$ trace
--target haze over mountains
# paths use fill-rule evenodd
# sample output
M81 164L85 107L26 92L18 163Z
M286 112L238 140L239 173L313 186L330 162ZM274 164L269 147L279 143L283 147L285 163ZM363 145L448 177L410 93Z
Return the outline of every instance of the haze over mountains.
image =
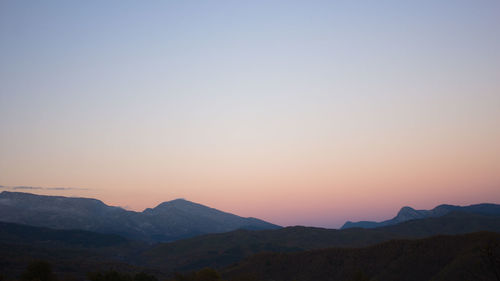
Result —
M182 199L178 199L162 203L154 208L149 208L141 212L128 211L119 207L109 206L98 200L87 198L72 198L57 196L48 196L17 192L3 191L0 195L0 221L9 222L60 229L78 229L102 233L117 234L130 239L156 242L161 241L171 241L203 234L225 232L238 229L250 229L254 230L279 228L279 226L254 218L245 218L224 212Z

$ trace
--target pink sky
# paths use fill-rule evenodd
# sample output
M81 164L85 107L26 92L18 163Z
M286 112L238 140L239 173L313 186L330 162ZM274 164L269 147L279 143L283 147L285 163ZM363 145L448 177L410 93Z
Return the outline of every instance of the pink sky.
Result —
M390 218L404 205L427 209L443 203L465 205L484 202L500 203L500 26L500 1L465 1L445 0L439 1L281 1L162 1L154 2L62 1L1 1L0 10L0 185L85 188L72 190L32 190L41 193L99 198L108 204L139 210L180 197L243 216L253 216L282 225L340 226L346 220L380 220Z

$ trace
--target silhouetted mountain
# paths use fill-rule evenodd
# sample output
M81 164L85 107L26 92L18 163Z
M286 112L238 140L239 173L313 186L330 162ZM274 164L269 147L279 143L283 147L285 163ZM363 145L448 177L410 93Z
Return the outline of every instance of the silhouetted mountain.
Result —
M131 241L115 234L104 234L81 230L61 230L10 223L0 222L0 276L12 278L8 280L15 280L32 260L45 260L55 265L56 271L75 276L83 280L87 271L104 270L112 268L123 270L140 270L130 262L137 254L150 247L150 243Z
M439 236L418 240L396 240L364 248L355 249L349 248L336 248L301 252L297 253L266 253L255 255L233 266L223 270L223 275L230 280L295 280L302 281L325 280L406 280L410 281L433 280L453 280L457 281L476 280L496 280L495 273L500 265L500 234L496 233L481 232L472 234L452 236ZM487 256L491 254L491 259Z
M253 218L244 218L188 201L180 199L162 203L155 208L139 212L128 211L118 207L109 206L98 200L86 198L72 198L57 196L47 196L16 192L3 191L0 195L0 221L9 222L60 229L79 229L103 233L116 234L132 239L151 241L170 241L202 234L224 232L240 229L276 229L278 226Z
M173 240L168 237L189 237L202 234L227 232L237 229L262 230L265 229L275 229L279 227L258 219L252 218L244 218L228 213L227 213L195 203L181 199L177 199L172 201L162 203L152 209L147 209L141 213L146 220L155 225L156 229L150 230L150 234L158 241Z
M239 261L248 256L262 252L293 252L331 247L359 247L371 245L393 239L414 238L420 238L443 234L460 234L481 231L500 232L500 216L490 216L477 214L453 212L444 216L407 221L399 224L374 229L352 228L340 230L306 227L288 227L276 230L254 231L248 231L242 230L225 233L205 235L168 243L162 243L154 246L143 253L142 259L150 264L172 270L193 270L208 266L209 267L220 268Z
M19 224L0 222L0 243L32 244L57 244L80 247L107 247L121 245L131 242L130 241L118 235L110 234L104 234L81 230L58 230L42 227L37 227Z
M0 270L5 276L16 277L32 259L44 259L54 264L57 272L74 274L83 277L87 271L114 269L126 272L145 270L156 273L160 277L167 277L172 273L178 271L198 270L207 266L220 269L235 263L242 264L244 259L261 252L296 253L308 250L336 247L347 248L368 246L395 239L428 237L433 235L463 233L484 230L500 232L500 217L458 212L453 212L444 216L407 221L396 225L372 229L353 228L341 230L304 227L290 227L273 230L263 230L259 231L241 230L225 233L204 235L168 243L153 244L130 241L118 236L78 230L59 230L8 223L0 223ZM320 266L317 270L323 270Z
M500 205L494 204L481 204L466 206L461 206L447 205L443 204L438 206L431 210L416 210L407 206L402 208L394 218L380 222L366 221L354 222L348 221L340 228L342 229L358 227L363 228L373 228L392 225L410 220L432 217L437 217L445 215L453 211L458 211L486 215L500 215Z

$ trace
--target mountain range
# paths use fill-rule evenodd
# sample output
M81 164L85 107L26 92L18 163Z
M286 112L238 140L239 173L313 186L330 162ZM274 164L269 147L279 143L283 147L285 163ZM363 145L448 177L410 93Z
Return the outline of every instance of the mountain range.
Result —
M279 226L254 218L245 218L232 214L224 212L182 199L164 202L153 208L149 208L141 212L128 211L119 207L109 206L96 199L38 195L27 193L3 191L0 195L0 221L60 229L77 229L109 234L116 234L131 239L155 242L164 241L172 241L203 234L226 232L238 229L260 230L265 229L277 229Z
M485 265L480 265L484 247L492 243L500 251L500 205L484 204L465 206L441 205L431 210L417 210L407 207L402 208L396 217L372 228L346 227L340 230L301 226L281 227L251 218L243 218L182 199L165 202L142 212L134 212L107 205L96 199L45 196L14 192L1 192L0 197L0 277L18 278L32 259L50 261L59 276L69 275L84 281L87 272L113 270L130 273L144 271L163 279L175 277L174 272L184 273L208 267L214 268L230 280L386 280L469 280L471 276L483 276L479 280L492 280L492 272L484 273ZM465 273L473 275L463 277Z
M342 229L359 227L360 228L374 228L392 225L411 220L442 216L451 212L458 211L486 215L500 215L500 205L494 204L479 204L467 206L459 206L442 204L430 210L416 210L408 206L402 207L398 213L394 218L380 222L368 221L364 221L354 222L348 221L340 228Z
M234 279L244 273L258 273L260 278L248 280L286 280L290 274L300 276L297 280L309 280L316 275L324 277L315 280L328 280L329 273L343 277L337 280L344 280L345 275L355 272L354 264L358 260L360 268L370 275L384 274L395 274L385 267L391 262L400 263L402 267L412 265L406 263L407 258L423 260L427 270L434 262L441 261L442 257L446 258L440 265L427 274L435 274L449 266L454 266L452 260L471 259L467 252L457 251L439 250L437 257L434 252L426 256L427 248L413 247L421 242L404 242L404 239L414 240L443 234L454 235L482 231L500 234L500 216L491 216L460 212L453 212L441 217L418 219L394 225L372 229L352 228L341 230L306 227L288 227L272 230L238 230L226 233L208 234L167 243L151 243L132 241L113 234L103 234L79 230L60 230L9 223L0 223L0 272L11 277L18 276L29 261L35 259L45 260L55 265L55 269L60 275L69 274L83 280L87 272L91 271L112 269L127 272L146 271L163 278L171 277L173 272L187 272L208 267L215 268ZM488 243L490 235L474 235L464 241L476 245ZM401 272L396 274L399 280L412 280L410 273L403 276ZM376 263L380 257L385 257L386 253L393 253L384 263ZM461 242L453 242L449 247L459 249L463 246ZM438 249L443 242L432 242L430 247ZM360 261L355 257L361 252L369 253L360 256ZM266 268L263 273L261 258ZM281 260L282 266L272 260ZM380 280L398 280L394 277ZM457 274L457 268L453 267L453 274ZM358 250L367 247L372 250ZM372 269L370 263L377 266ZM301 266L296 268L297 261ZM337 265L331 267L330 262Z
M357 228L342 229L342 230L299 226L287 227L275 230L252 231L240 230L224 233L204 235L169 243L159 243L144 251L140 256L140 260L147 260L149 264L172 270L192 270L202 267L222 268L238 262L249 256L263 252L278 252L282 253L297 252L335 247L346 248L364 247L396 239L417 239L429 237L436 235L453 235L484 231L488 231L500 233L500 216L490 216L456 211L440 217L427 218L408 221L394 225L371 229Z

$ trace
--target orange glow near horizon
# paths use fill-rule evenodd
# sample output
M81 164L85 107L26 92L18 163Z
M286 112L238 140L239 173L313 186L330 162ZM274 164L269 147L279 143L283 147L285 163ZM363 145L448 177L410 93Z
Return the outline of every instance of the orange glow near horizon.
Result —
M402 205L426 210L442 203L465 205L484 202L500 203L500 16L500 1L440 1L312 1L219 1L159 1L147 3L140 1L73 1L69 4L50 1L1 1L0 10L0 186L71 187L65 190L27 189L21 191L55 195L89 197L137 211L179 197L242 216L256 217L281 225L340 226L346 220L380 220L392 217Z

